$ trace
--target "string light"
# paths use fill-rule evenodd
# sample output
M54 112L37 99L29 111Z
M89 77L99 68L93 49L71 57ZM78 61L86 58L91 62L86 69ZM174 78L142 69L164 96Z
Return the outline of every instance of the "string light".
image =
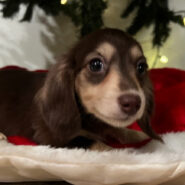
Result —
M185 25L185 17L184 15L183 19L184 27Z
M64 5L67 3L67 0L61 0L61 4Z
M164 55L160 56L160 57L159 61L164 64L168 63L168 58Z

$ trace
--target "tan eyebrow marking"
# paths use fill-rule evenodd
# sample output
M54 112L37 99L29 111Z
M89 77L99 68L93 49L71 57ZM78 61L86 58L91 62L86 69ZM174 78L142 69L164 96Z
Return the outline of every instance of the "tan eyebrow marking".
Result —
M143 54L142 50L136 45L135 44L132 48L131 46L130 52L132 59L136 59L142 56Z
M106 58L106 60L110 60L112 56L113 56L116 51L116 48L111 44L107 42L105 42L101 44L96 48L96 51Z
M106 59L104 60L110 61L112 57L115 53L116 52L116 48L111 44L107 42L104 42L100 44L99 43L98 47L96 47L94 51L91 52L86 56L84 62L85 60L85 64L83 65L85 65L92 59L96 57Z

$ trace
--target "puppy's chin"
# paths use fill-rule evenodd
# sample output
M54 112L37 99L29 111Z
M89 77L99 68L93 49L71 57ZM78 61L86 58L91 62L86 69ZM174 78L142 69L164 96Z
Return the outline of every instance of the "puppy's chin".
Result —
M114 127L123 128L128 126L135 122L136 120L140 119L141 116L137 117L139 116L136 114L132 116L125 116L125 118L121 119L114 118L107 116L106 116L102 114L97 111L96 110L94 114L95 116L96 117L106 123Z

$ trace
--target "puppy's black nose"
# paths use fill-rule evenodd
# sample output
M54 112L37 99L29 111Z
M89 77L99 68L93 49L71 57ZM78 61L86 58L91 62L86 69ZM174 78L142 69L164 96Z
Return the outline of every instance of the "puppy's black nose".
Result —
M138 95L130 94L126 94L121 96L118 98L118 101L120 105L122 111L129 115L132 115L136 113L139 109L141 105L141 100L139 96Z

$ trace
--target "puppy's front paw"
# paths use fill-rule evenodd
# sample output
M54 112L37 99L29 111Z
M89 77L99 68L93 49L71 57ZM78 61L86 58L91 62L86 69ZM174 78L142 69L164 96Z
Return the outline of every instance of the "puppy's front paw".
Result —
M0 132L0 140L7 140L7 138L4 134Z
M90 150L95 151L109 151L113 149L114 148L112 148L109 146L101 142L95 142L90 148Z

